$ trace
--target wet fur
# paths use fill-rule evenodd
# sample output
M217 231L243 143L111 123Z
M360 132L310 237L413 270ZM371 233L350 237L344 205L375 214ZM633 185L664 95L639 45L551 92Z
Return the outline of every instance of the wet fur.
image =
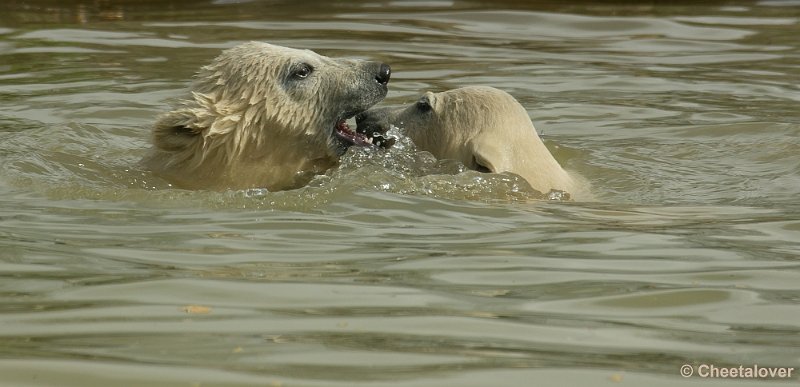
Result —
M375 82L376 63L356 60L328 58L307 50L299 50L257 42L249 42L225 51L210 64L201 68L192 86L191 98L183 101L173 110L159 117L152 130L153 149L142 162L146 167L182 188L234 189L263 187L273 191L301 187L315 174L322 173L337 163L341 145L332 136L333 125L346 114L365 109L384 98L387 89ZM292 69L301 64L310 64L314 70L306 79L295 79L290 76Z
M436 158L458 160L470 169L493 173L510 172L523 176L534 189L544 193L554 190L567 191L573 198L586 199L590 196L584 184L562 168L542 142L535 129L525 108L508 93L492 87L472 86L437 93L427 92L414 104L398 107L373 108L360 116L359 131L364 127L393 125L404 131L420 149L431 152Z

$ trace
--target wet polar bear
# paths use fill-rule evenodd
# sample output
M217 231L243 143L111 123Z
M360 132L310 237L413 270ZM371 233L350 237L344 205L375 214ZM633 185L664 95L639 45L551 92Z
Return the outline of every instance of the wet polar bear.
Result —
M373 108L357 116L357 131L364 133L382 133L391 125L398 127L421 149L430 152L438 159L453 159L459 161L472 170L497 173L511 172L521 176L535 189L554 198L562 197L561 191L568 193L573 199L586 199L590 197L583 183L563 169L544 145L537 133L525 108L508 93L492 87L472 86L437 93L427 92L415 103L409 106Z
M300 50L258 42L248 42L227 50L199 71L193 84L191 98L183 101L181 106L161 116L154 125L152 132L153 147L143 161L145 167L179 187L191 189L241 189L259 187L272 191L296 188L306 184L312 177L337 164L339 156L351 145L369 145L374 138L353 132L345 121L385 98L391 67L382 63L349 59L335 59L319 55L309 50Z

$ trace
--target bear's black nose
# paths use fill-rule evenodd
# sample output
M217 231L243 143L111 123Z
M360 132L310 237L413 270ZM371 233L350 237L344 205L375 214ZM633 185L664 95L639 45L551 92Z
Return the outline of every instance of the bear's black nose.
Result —
M383 85L384 85L388 84L391 74L391 69L389 65L384 63L382 63L375 78L377 82Z

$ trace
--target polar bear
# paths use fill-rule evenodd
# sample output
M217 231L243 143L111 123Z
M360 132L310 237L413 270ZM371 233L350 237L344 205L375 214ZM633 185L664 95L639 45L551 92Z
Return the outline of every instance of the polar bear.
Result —
M248 42L224 51L208 65L201 68L191 88L191 98L183 101L181 105L158 118L152 130L153 147L143 160L143 166L181 188L222 190L229 189L264 188L273 191L296 188L304 185L314 176L335 165L349 145L370 145L374 138L352 131L345 121L385 98L391 70L387 64L362 60L329 58L307 50L300 50L259 42Z
M584 184L564 170L544 145L537 133L525 108L509 94L496 88L483 86L470 86L438 93L427 92L415 103L408 106L373 108L357 116L357 133L384 133L390 124L397 127L411 139L419 149L430 152L439 159L453 159L459 161L472 170L497 173L511 172L521 176L537 191L563 198L559 190L568 193L573 199L590 197Z

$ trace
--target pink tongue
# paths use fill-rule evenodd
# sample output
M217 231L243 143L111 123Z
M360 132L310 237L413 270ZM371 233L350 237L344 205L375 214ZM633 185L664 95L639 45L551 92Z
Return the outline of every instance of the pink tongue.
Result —
M357 133L351 130L351 129L345 120L342 120L337 123L336 129L339 134L344 137L350 140L357 145L370 145L367 141L367 137L361 133Z

